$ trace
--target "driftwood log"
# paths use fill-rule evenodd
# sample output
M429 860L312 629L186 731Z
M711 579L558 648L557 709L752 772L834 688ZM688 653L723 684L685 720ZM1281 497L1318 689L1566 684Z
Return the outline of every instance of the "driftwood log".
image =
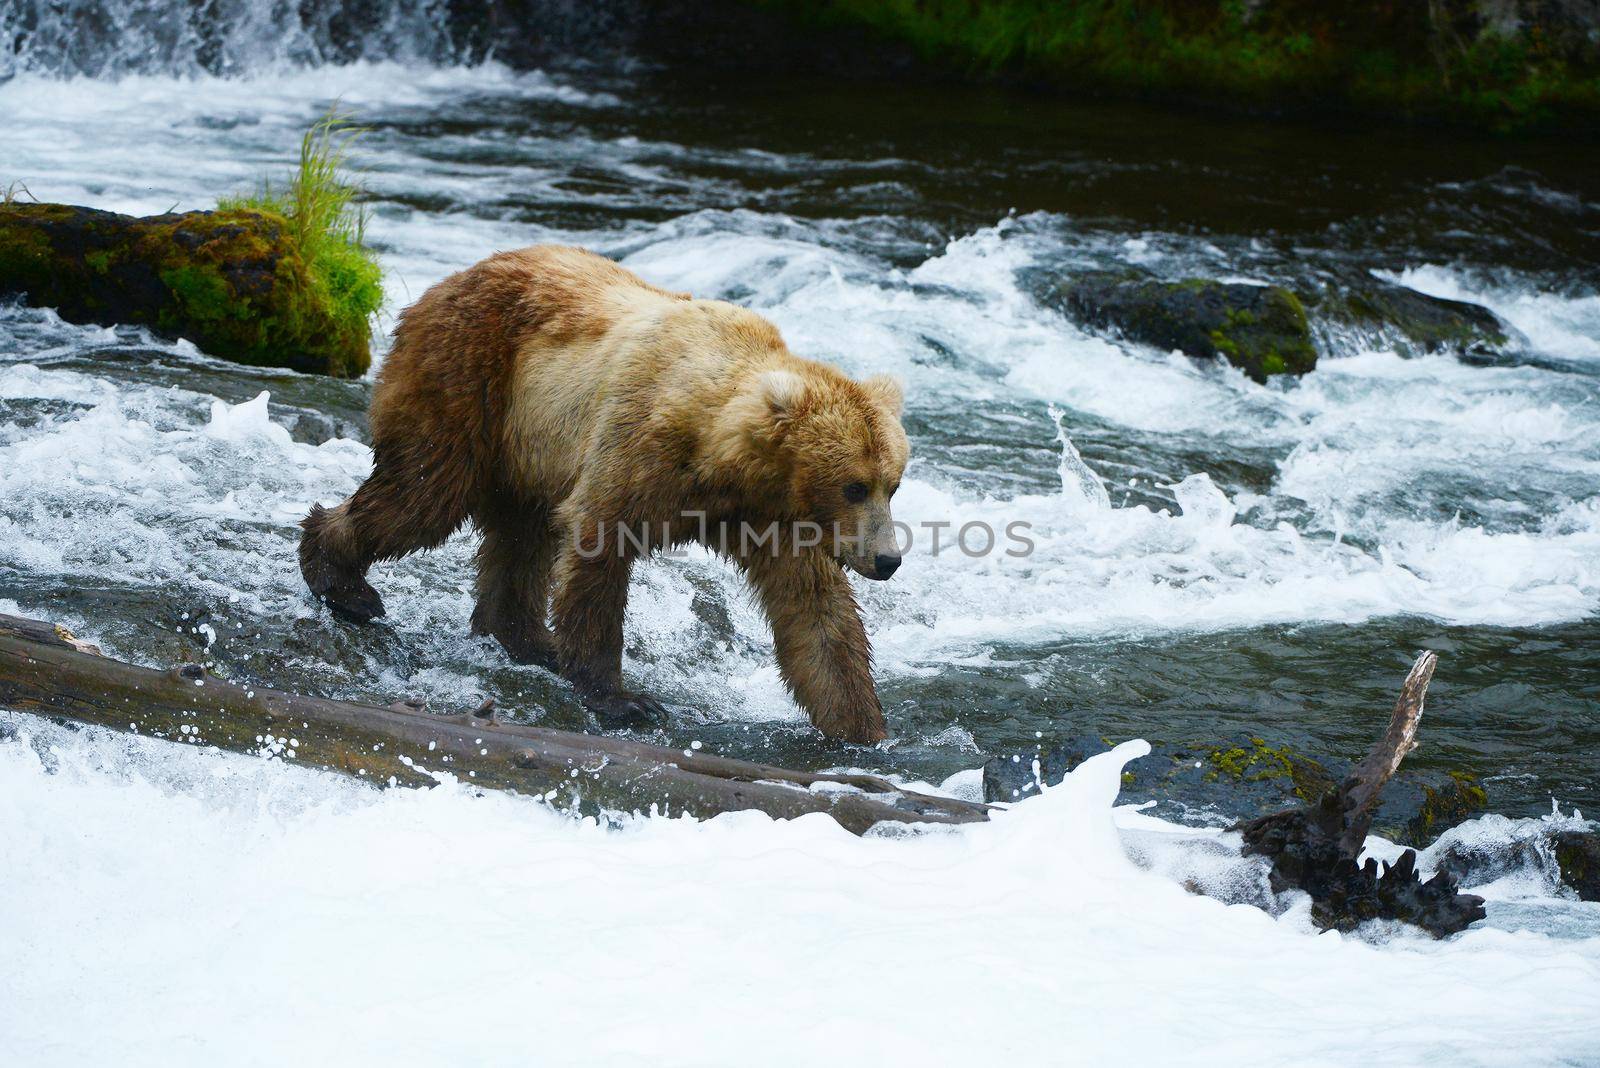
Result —
M822 811L856 834L882 822L952 824L986 820L989 806L909 791L875 776L809 773L629 740L506 723L496 718L489 703L470 713L449 716L404 703L383 707L232 684L191 663L166 671L128 664L107 656L55 624L0 614L0 706L141 735L270 757L335 770L381 783L433 785L433 772L447 772L475 785L538 796L566 810L650 811L704 817L735 810L758 810L782 819Z
M1459 931L1486 915L1482 897L1459 893L1454 876L1444 871L1423 882L1416 871L1416 851L1407 849L1394 863L1382 865L1370 857L1364 865L1357 863L1384 788L1408 752L1415 748L1427 688L1438 660L1433 652L1421 655L1408 674L1384 736L1340 784L1309 805L1245 822L1234 828L1243 834L1245 851L1272 859L1271 884L1276 893L1298 888L1312 896L1312 917L1320 927L1349 930L1370 919L1397 919L1419 926L1439 938Z

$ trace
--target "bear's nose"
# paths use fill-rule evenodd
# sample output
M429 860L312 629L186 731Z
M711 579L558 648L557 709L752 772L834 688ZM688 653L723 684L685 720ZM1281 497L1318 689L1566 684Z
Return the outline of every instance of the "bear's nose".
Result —
M881 580L890 578L902 563L902 556L896 555L877 554L875 558L876 577Z

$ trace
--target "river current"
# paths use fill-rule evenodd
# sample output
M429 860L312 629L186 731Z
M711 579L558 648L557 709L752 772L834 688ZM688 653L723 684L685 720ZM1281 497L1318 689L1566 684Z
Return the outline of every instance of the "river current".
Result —
M1600 801L1600 191L1595 150L1533 142L1463 142L1421 133L1290 126L958 87L845 86L789 77L726 82L625 63L563 63L538 72L456 62L417 42L426 20L354 63L329 63L311 47L188 65L181 40L149 63L73 64L44 39L0 81L0 186L19 180L34 197L134 213L201 209L287 170L306 124L336 105L368 127L357 153L390 302L382 326L434 281L496 250L556 240L610 254L653 283L746 304L777 322L791 348L861 374L889 371L905 379L913 459L895 504L898 519L1029 524L1035 551L1023 558L914 551L890 583L858 583L892 738L881 748L843 750L816 737L782 689L761 615L729 567L701 553L635 571L624 671L673 712L652 739L800 766L856 766L936 783L1043 735L1181 742L1253 734L1333 760L1358 757L1380 729L1406 667L1423 647L1442 655L1413 767L1476 773L1495 812L1528 820ZM462 708L490 695L513 717L574 730L593 727L564 684L469 635L472 535L464 531L436 552L374 569L391 615L382 627L345 627L309 601L295 563L296 524L311 503L347 495L370 469L363 415L369 386L236 366L135 329L68 326L47 310L0 305L0 609L63 621L118 656L154 663L203 658L225 675L324 694ZM1419 354L1320 324L1326 354L1310 376L1258 386L1239 373L1081 329L1044 300L1053 283L1085 269L1129 264L1164 274L1303 285L1357 271L1491 307L1511 328L1511 342L1491 359ZM1598 989L1590 913L1541 889L1506 922L1578 937L1587 949L1551 989ZM141 749L121 770L68 776L88 805L171 805L139 792L175 776ZM455 796L423 819L471 821L468 801ZM401 803L344 800L329 811L388 812ZM12 799L24 805L26 769L7 756ZM244 770L253 790L305 794ZM78 763L114 763L97 741ZM229 804L222 821L266 818Z

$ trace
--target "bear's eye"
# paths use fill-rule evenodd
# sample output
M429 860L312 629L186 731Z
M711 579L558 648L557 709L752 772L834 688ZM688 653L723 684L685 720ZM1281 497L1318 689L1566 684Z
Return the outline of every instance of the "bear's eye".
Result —
M854 503L860 503L868 497L868 486L862 482L853 482L844 487L843 494L847 502Z

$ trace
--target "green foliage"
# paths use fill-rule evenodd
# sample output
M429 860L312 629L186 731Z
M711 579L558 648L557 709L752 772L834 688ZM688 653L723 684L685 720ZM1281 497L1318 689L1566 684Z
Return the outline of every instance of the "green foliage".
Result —
M350 116L332 110L311 126L302 139L298 166L285 189L278 190L268 181L257 195L220 199L219 212L250 211L282 219L331 318L343 329L357 330L367 336L371 318L382 307L381 269L364 242L366 212L357 199L361 189L348 179L351 145L366 129L353 124Z
M1488 33L1464 42L1449 25L1436 26L1430 4L1328 3L1324 0L1220 0L823 0L752 0L814 24L872 30L887 39L904 42L926 60L980 76L999 75L1122 94L1210 98L1275 109L1306 104L1351 106L1414 117L1436 117L1504 130L1565 122L1591 124L1600 113L1600 69L1572 62L1553 52L1535 28L1507 38Z

